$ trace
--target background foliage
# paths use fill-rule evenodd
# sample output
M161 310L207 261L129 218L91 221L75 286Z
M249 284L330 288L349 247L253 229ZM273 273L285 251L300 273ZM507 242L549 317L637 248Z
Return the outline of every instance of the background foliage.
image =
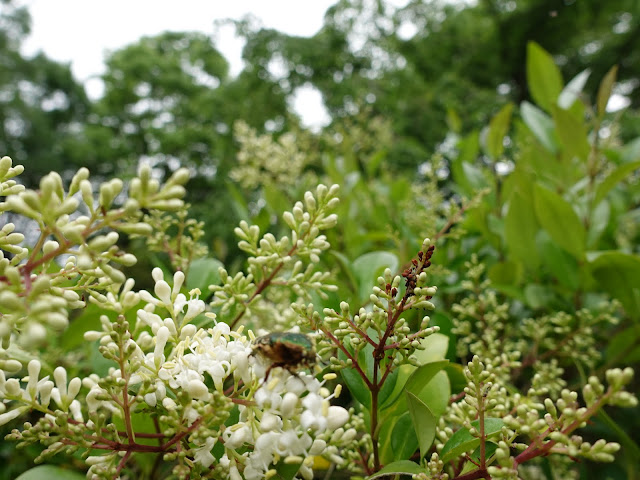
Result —
M399 273L427 235L436 241L432 283L439 286L433 318L449 338L447 358L458 363L470 360L469 351L457 345L491 346L476 330L483 322L464 310L464 301L490 288L500 304L508 305L509 327L503 325L505 338L531 319L550 337L560 328L566 340L548 343L543 336L528 338L514 383L519 388L529 387L536 372L535 360L555 358L563 369L562 380L574 388L592 374L616 366L637 365L640 358L640 255L639 246L640 90L640 4L634 0L557 2L552 0L480 1L473 5L416 0L397 10L383 1L341 0L327 11L323 28L308 39L258 27L250 18L234 24L246 42L243 57L247 65L237 77L230 77L227 63L208 36L191 32L172 32L144 39L108 56L104 96L91 102L68 68L43 56L24 58L19 49L29 30L28 12L6 0L2 2L0 38L0 152L27 166L23 181L33 186L52 169L63 173L87 165L97 176L133 176L140 160L151 162L156 172L167 175L184 165L193 172L188 191L193 216L204 223L211 258L235 272L243 261L231 228L243 219L278 234L277 215L319 182L342 184L338 229L328 234L333 251L323 260L341 282L339 292L315 304L338 309L339 300L365 306L374 279L387 267ZM597 418L587 429L623 444L614 466L578 465L576 471L585 478L637 478L639 410L611 411ZM321 91L332 122L320 132L309 132L287 106L296 89L309 84ZM300 176L281 178L260 152L299 161ZM4 442L0 450L9 479L32 462L13 456L13 446ZM616 324L580 318L583 308L594 312L602 301L611 302ZM168 266L170 261L161 253L144 254L132 274L149 271L146 264ZM262 169L257 182L243 184L243 158L260 160L248 169ZM608 113L605 108L612 94L622 95L628 104L624 110ZM466 282L471 264L484 266L470 291ZM50 346L59 353L75 342L69 334ZM594 340L589 346L571 343L579 331ZM408 36L406 22L416 22L418 31ZM582 348L593 358L578 358L574 353ZM452 394L456 394L455 373L450 372ZM141 273L136 284L143 288L148 279ZM559 325L559 311L571 318Z

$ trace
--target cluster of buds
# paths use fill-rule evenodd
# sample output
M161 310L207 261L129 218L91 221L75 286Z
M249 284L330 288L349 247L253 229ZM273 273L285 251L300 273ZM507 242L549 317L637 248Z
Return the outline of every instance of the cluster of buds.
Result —
M237 163L230 173L230 177L239 183L244 188L250 190L266 184L279 188L292 187L300 184L300 177L307 162L307 155L300 150L298 139L294 133L288 132L281 135L275 141L270 134L257 135L256 131L244 122L239 121L234 124L234 137L240 144L240 151L237 156Z
M259 228L244 221L234 231L240 239L239 247L249 254L247 274L240 272L232 277L224 268L220 268L221 285L210 286L215 295L210 307L218 310L220 318L235 326L242 317L253 325L274 327L274 319L283 318L294 318L289 314L292 294L308 299L313 291L326 296L325 291L335 291L336 287L328 283L330 273L317 271L315 266L319 261L319 255L330 247L325 237L321 232L336 225L337 217L332 211L338 204L338 184L330 187L319 185L315 193L305 192L303 202L296 202L292 210L283 214L284 221L291 230L291 235L277 238L270 232L261 237ZM276 284L279 288L265 289Z
M174 210L183 206L184 185L189 177L187 169L179 169L162 185L151 177L150 166L141 166L138 177L131 181L128 200L123 196L123 181L116 179L102 183L96 193L86 168L80 169L73 177L66 192L63 186L62 177L53 171L41 180L38 190L20 188L9 179L22 171L21 166L11 167L11 159L4 157L0 162L2 193L6 198L1 207L3 211L26 217L38 225L39 236L29 240L34 244L31 248L20 246L26 238L16 231L13 223L5 224L0 235L0 247L14 255L12 259L0 258L0 283L3 287L0 302L3 312L0 318L0 336L2 343L0 362L7 358L6 351L12 334L21 333L15 339L23 346L37 345L46 339L48 328L60 331L68 325L68 310L84 308L86 297L100 304L105 298L104 292L116 292L127 279L118 267L134 265L137 260L134 255L123 251L118 247L119 232L149 234L152 228L140 220L143 208L151 209ZM116 200L122 196L122 207L115 206Z

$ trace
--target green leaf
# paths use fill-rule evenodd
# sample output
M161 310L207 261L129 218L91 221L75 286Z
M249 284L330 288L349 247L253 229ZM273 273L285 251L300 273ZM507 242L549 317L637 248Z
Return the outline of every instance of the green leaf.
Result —
M374 475L367 477L368 480L372 480L387 476L401 475L412 476L421 473L427 473L426 469L409 460L403 460L399 461L393 462L384 467Z
M586 237L584 227L571 205L562 197L556 193L536 184L534 188L534 205L537 219L542 226L557 244L579 259L584 256Z
M106 312L98 306L87 301L87 306L83 309L81 314L73 319L65 330L61 335L60 344L62 347L69 350L77 348L86 342L84 339L84 333L91 330L98 331L102 330L100 315L106 315L114 321L116 314L112 312Z
M465 387L467 386L468 382L464 374L464 368L462 365L455 363L451 363L445 368L449 381L452 393L456 394L462 392Z
M594 206L598 205L615 186L624 179L627 179L632 172L640 168L640 160L638 160L633 162L624 164L620 166L610 173L606 178L599 182L596 188L593 204Z
M41 465L28 470L16 478L16 480L40 480L44 479L51 480L83 480L87 477L79 472L52 465Z
M423 389L435 376L439 372L446 367L449 362L448 360L439 360L441 361L436 361L422 365L413 372L405 384L405 391L418 395Z
M578 288L580 284L579 266L577 260L554 242L546 231L540 231L536 237L537 248L541 253L542 262L548 271L552 273L559 283L569 288L574 290Z
M414 429L417 435L420 449L420 457L423 458L426 454L431 446L435 438L436 426L436 419L426 404L415 395L407 390L406 395L407 405L413 421Z
M330 255L334 256L336 259L338 264L348 280L350 289L354 292L358 291L357 290L357 282L351 263L346 255L336 250L331 249L333 250L329 250Z
M554 154L558 153L558 143L555 132L553 122L549 116L529 102L523 101L520 108L521 117L536 138L546 150Z
M352 265L358 284L359 298L361 302L366 302L369 298L373 286L377 284L376 280L388 267L393 274L397 271L399 263L396 255L392 253L384 251L377 251L364 254L353 261Z
M293 480L296 475L300 469L301 463L286 463L281 461L274 465L274 466L278 474L277 478L283 480Z
M383 406L387 403L391 396L394 392L396 383L399 377L399 370L396 368L388 375L385 381L380 390L379 395L379 405Z
M574 77L571 81L569 81L560 94L558 98L557 105L564 110L569 110L577 99L578 99L591 73L590 69L585 69Z
M410 458L419 446L418 439L412 426L412 419L410 413L407 412L399 417L392 431L390 442L394 460L401 460Z
M228 192L233 200L234 200L232 204L235 211L236 215L239 219L251 222L251 217L249 213L247 202L242 193L232 182L224 182Z
M555 104L563 88L563 80L559 69L555 64L551 55L547 52L535 42L529 42L527 45L527 85L533 99L545 110L550 111L551 106Z
M605 200L605 201L599 203L591 212L590 227L587 233L587 241L588 247L592 246L596 249L599 242L600 237L607 227L611 218L611 207L609 202Z
M220 282L219 268L224 266L218 259L204 257L194 260L189 267L186 283L187 290L191 290L197 287L202 292L208 292L208 285L218 285Z
M529 269L534 270L539 266L539 258L535 242L536 235L539 227L535 216L535 212L533 204L530 198L526 197L517 190L514 190L509 201L509 208L504 220L505 228L505 238L508 249L514 256L522 261Z
M371 407L371 394L364 379L360 375L355 368L345 368L340 371L343 379L349 390L355 399L362 404L365 408L370 409Z
M462 170L470 188L474 191L479 190L488 186L488 182L486 177L481 168L471 163L466 163L462 163Z
M618 66L614 65L607 73L601 82L599 88L597 96L597 111L599 120L602 120L606 112L606 107L612 92L613 86L616 80Z
M547 307L554 297L553 292L549 286L537 284L527 284L524 291L526 303L532 308L537 309Z
M449 337L440 333L435 333L420 341L421 345L424 349L415 351L414 355L420 364L422 365L444 359L448 350L449 344Z
M605 351L605 355L608 364L614 365L623 363L630 364L640 361L640 324L636 323L616 334L608 340Z
M621 148L621 158L622 162L626 163L630 162L634 162L640 158L640 137L639 137L631 141Z
M506 103L500 110L491 120L489 125L489 129L486 140L486 145L487 153L494 159L498 159L502 154L504 150L504 138L509 129L510 122L513 109L513 103Z
M602 289L606 291L621 301L628 315L635 319L640 318L640 256L625 253L617 251L607 251L599 254L590 264L591 271L594 278Z
M417 396L430 410L433 415L437 418L444 414L448 406L451 395L451 385L447 373L443 371L439 371L431 380L420 392Z
M462 121L460 117L455 110L449 107L446 113L446 122L449 129L456 133L460 133L462 126Z
M519 284L522 279L523 269L521 263L510 260L499 262L491 266L488 270L487 275L493 284L514 285Z
M367 410L371 409L371 393L366 383L355 368L343 368L340 372L347 387L355 399L361 403ZM371 364L371 355L367 355L363 348L358 355L358 364L366 374L371 374L368 371ZM338 356L343 360L347 358L347 357L341 350Z
M556 130L564 151L571 160L575 156L584 162L586 162L591 148L588 140L586 128L584 122L576 118L569 112L554 106L553 111L553 116L556 126Z
M473 451L480 443L480 439L473 436L466 428L462 428L457 431L454 434L444 446L440 454L441 460L446 463L467 451ZM487 417L485 420L485 436L488 437L500 431L504 423L502 419ZM479 421L477 419L470 424L479 431Z

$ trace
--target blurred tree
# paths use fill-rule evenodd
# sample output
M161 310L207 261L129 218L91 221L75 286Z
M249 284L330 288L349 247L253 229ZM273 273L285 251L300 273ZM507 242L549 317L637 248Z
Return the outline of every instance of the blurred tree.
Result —
M105 89L103 97L95 104L86 129L87 136L93 144L92 161L122 172L133 172L139 160L150 161L156 169L171 171L180 166L189 167L195 175L189 185L188 201L193 205L192 214L207 223L208 239L229 236L229 225L238 223L238 215L227 189L229 170L233 167L237 149L233 139L233 123L241 118L256 129L287 130L298 122L287 114L287 103L283 90L276 84L263 81L258 70L249 66L236 78L229 78L227 62L214 46L210 36L200 33L167 32L157 36L143 38L138 42L111 54L106 61L107 70L103 77ZM236 244L231 238L226 244Z
M594 91L597 84L612 64L620 64L620 93L626 95L634 108L640 106L640 92L637 79L640 75L640 50L636 39L640 37L640 3L634 0L616 0L608 2L589 0L559 2L555 0L483 0L474 5L456 2L413 0L400 9L383 0L341 0L327 11L323 28L311 38L303 39L264 29L252 28L252 22L238 22L238 31L247 41L243 57L248 64L266 71L283 70L279 76L264 74L264 80L276 83L289 95L303 84L311 84L322 92L325 104L333 118L352 115L366 104L372 106L373 111L393 120L393 127L396 139L390 155L396 165L415 165L424 161L450 129L468 132L485 124L488 118L504 103L530 98L526 86L525 56L527 41L537 41L557 59L568 79L588 67L593 71L586 91ZM449 123L444 121L449 112Z
M20 51L21 43L30 32L30 17L25 7L16 5L10 0L1 0L0 9L0 155L11 155L14 161L28 166L21 180L31 184L53 169L60 172L77 168L82 165L88 166L86 157L87 146L82 137L83 125L90 106L83 87L74 80L69 65L55 62L40 53L31 58L24 57Z

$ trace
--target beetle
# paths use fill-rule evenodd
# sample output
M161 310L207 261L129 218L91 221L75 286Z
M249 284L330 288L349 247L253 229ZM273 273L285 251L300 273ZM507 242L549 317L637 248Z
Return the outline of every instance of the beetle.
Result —
M254 339L253 350L254 354L258 354L272 362L265 374L265 382L274 367L282 367L294 375L300 367L309 367L315 364L316 360L316 354L314 344L311 338L305 334L289 332L273 332Z

